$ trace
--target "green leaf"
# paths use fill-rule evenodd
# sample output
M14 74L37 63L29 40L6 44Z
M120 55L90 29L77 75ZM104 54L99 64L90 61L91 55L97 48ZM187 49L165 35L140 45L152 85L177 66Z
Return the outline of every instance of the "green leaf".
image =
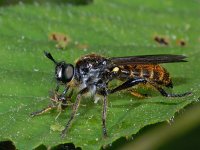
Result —
M11 140L18 149L32 149L37 147L42 144L48 147L52 147L62 143L73 143L83 149L99 149L103 146L109 144L123 136L130 136L137 133L140 129L147 125L168 120L177 112L185 106L198 99L199 95L199 81L200 45L199 28L200 24L199 11L199 2L194 0L189 2L184 0L180 2L171 0L162 2L156 0L140 2L141 1L123 0L115 0L105 1L97 0L90 5L80 6L71 6L64 3L58 4L49 2L44 4L36 3L24 4L22 3L0 8L0 54L1 58L0 65L0 76L1 80L0 93L0 141ZM90 53L98 53L107 56L123 56L153 54L183 54L187 56L189 63L164 64L172 76L174 83L174 89L168 92L179 93L192 91L193 95L182 98L167 98L163 97L156 91L149 89L143 91L151 95L150 97L142 100L132 96L127 92L122 92L109 96L107 123L107 127L109 136L106 140L102 138L101 114L102 108L101 102L95 105L91 99L83 99L76 118L73 123L66 138L61 139L60 135L60 131L66 123L69 118L71 111L70 107L55 120L58 113L56 110L31 119L29 113L42 109L50 103L49 96L49 90L55 89L55 82L53 81L54 67L52 63L44 57L43 52L45 50L51 52L57 60L63 60L72 63L81 56ZM56 43L49 41L48 35L55 32L62 33L67 35L71 39L71 43L63 50L57 50L55 47ZM168 38L169 42L168 46L158 44L152 39L155 35L163 36ZM182 39L186 42L185 46L176 45L176 41Z

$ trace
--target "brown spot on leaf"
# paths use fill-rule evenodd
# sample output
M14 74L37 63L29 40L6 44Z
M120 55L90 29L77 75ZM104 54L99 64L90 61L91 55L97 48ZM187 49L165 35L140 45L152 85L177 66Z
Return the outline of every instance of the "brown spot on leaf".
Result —
M70 41L70 40L69 36L66 35L62 33L60 33L54 32L49 35L49 40L51 41L55 41L56 43L55 47L60 49L64 49L69 45Z
M154 38L154 42L155 41L161 45L169 45L169 40L165 37L155 36Z
M181 46L185 46L186 45L186 41L182 39L181 40L177 40L176 43L177 45Z

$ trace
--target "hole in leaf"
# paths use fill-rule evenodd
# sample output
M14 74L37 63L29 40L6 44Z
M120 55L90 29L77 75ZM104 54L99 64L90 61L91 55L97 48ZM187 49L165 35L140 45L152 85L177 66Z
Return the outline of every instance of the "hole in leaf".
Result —
M16 150L15 146L14 145L11 141L3 141L1 142L0 143L0 150Z
M64 143L66 144L61 144L57 146L52 148L52 150L81 150L80 146L79 148L78 146L77 149L73 143Z
M40 145L33 150L47 150L47 147L44 145L42 144Z

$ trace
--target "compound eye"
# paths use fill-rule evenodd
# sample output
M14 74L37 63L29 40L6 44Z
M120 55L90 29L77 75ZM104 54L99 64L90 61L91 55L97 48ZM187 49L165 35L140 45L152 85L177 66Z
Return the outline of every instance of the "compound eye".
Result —
M71 80L74 74L74 70L73 66L69 65L68 65L65 70L65 75L66 79Z

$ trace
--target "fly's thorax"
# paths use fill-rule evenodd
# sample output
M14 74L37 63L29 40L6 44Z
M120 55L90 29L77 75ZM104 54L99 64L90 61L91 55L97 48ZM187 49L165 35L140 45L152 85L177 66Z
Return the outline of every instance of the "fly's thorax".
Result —
M89 87L89 92L85 95L92 97L96 95L99 91L100 89L106 85L104 79L106 69L105 69L107 66L107 62L106 58L102 57L98 55L86 55L78 60L75 67L75 79L78 81L79 85L79 90L81 90L87 87L88 89Z
M107 64L107 59L99 55L91 54L92 55L87 55L79 59L76 63L75 69L76 71L75 76L76 80L78 80L82 85L84 87L89 86L87 85L98 83L98 81L102 79L105 68Z

